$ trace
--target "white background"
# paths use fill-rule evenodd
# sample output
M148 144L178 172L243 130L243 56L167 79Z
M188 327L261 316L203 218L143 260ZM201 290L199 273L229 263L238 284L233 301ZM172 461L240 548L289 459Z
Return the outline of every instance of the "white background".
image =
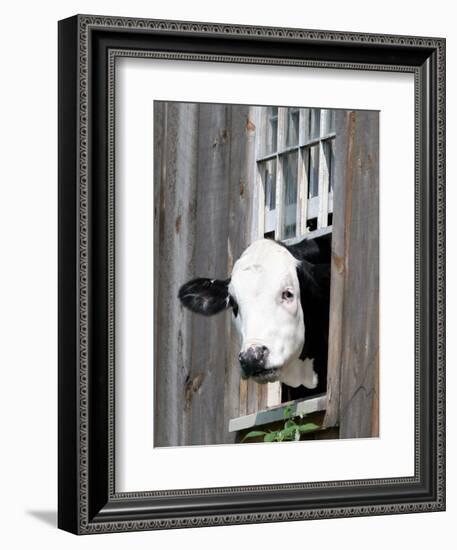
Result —
M169 0L163 3L112 0L85 2L66 1L58 7L50 2L23 2L4 6L2 14L1 167L0 227L2 259L0 300L2 345L1 361L2 371L0 409L2 442L1 467L1 543L4 548L105 548L146 547L226 548L243 547L254 544L265 549L295 545L324 548L398 548L400 544L419 549L438 546L450 548L455 537L456 493L456 435L457 399L452 399L457 377L453 368L457 359L454 333L456 297L452 284L448 286L448 451L448 511L444 513L243 526L149 533L120 534L78 538L55 529L56 492L56 367L57 197L56 176L57 20L77 12L147 17L183 19L389 33L446 36L448 40L448 98L457 98L456 61L457 48L452 3L438 0L431 4L427 1L405 2L386 0L381 3L329 0L324 4L291 0L283 5L267 0L248 2L237 0L225 3ZM457 264L452 244L456 237L455 186L450 184L447 191L448 217L448 281L455 281ZM448 101L448 126L452 130L456 112L455 103ZM451 155L448 162L448 182L456 182L455 164ZM457 150L455 132L448 132L448 151Z
M185 63L128 58L119 60L116 75L116 137L116 311L122 311L116 318L116 487L118 491L133 491L332 480L414 475L414 405L414 78L412 74L401 74L287 67L251 67L232 64ZM153 422L153 310L153 158L153 98L192 101L299 105L380 110L380 350L380 438L324 441L286 444L195 446L184 448L152 448ZM305 461L310 467L298 470L293 464ZM396 248L400 226L402 234L402 248ZM191 464L192 477L182 463Z

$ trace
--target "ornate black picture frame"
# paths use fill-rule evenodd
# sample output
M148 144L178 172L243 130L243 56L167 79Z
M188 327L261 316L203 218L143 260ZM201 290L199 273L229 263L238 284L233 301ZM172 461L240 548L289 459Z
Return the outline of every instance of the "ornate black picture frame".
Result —
M77 534L175 528L445 510L444 248L445 154L445 39L437 38L379 35L355 33L77 15L59 22L59 482L58 527ZM114 132L114 63L116 56L149 57L161 59L195 60L414 73L415 86L415 347L415 475L410 477L242 487L208 488L132 493L117 493L114 484L114 238L114 190L113 158Z

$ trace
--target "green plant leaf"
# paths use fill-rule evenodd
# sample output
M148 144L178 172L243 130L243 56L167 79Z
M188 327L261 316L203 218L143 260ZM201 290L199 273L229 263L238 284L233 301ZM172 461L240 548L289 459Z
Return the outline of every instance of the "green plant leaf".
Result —
M292 407L293 406L289 405L284 408L283 415L284 420L287 420L291 418L292 416Z
M295 431L297 430L298 426L294 424L293 426L290 426L281 430L281 434L283 439L293 439L295 435Z
M249 438L253 438L261 436L267 434L267 432L263 431L252 431L247 434L246 434L242 440L242 442Z
M320 426L313 423L308 423L300 425L299 424L298 428L301 433L304 433L312 431L316 431L320 429Z
M277 435L278 437L278 432L269 432L271 433L267 433L264 437L264 442L272 442L276 441Z
M297 424L293 421L295 420L287 420L284 425L284 429L285 427L286 429L290 427L297 427Z

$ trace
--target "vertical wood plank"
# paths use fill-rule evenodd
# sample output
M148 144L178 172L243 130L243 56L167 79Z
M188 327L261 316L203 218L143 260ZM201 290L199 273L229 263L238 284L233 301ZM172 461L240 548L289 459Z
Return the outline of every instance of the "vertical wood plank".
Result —
M354 124L353 112L349 116L345 111L339 110L336 114L335 166L334 205L332 240L329 333L328 366L327 371L327 403L324 427L338 426L340 418L340 380L344 315L345 288L346 274L345 266L346 210L351 208L351 204L346 205L346 198L347 180L346 176L348 141L353 138Z
M177 296L179 287L192 271L192 244L195 236L197 183L198 105L171 103L165 105L158 102L154 111L154 128L155 188L154 192L155 232L154 240L155 310L154 318L155 336L154 394L155 398L154 415L154 445L159 446L179 445L186 442L181 415L183 399L182 390L186 378L187 362L190 356L191 338L188 326L183 320L188 314L178 305Z
M374 386L373 387L372 411L371 424L371 437L379 437L379 353L375 360Z
M343 175L344 197L343 207L344 217L344 239L341 234L341 196L337 188L341 182L337 180L335 185L334 238L332 265L332 309L337 305L341 319L339 333L341 344L341 354L339 388L339 412L340 438L370 437L377 434L379 335L379 192L378 159L379 113L359 111L344 113L344 126L345 144L337 154L337 171ZM338 355L338 335L331 334L332 339L330 360L333 354ZM335 284L344 287L341 297L336 297ZM334 379L329 378L329 387L333 393L337 389ZM335 408L335 402L327 412L328 425ZM343 300L342 306L337 300ZM330 326L335 328L335 322Z
M266 107L253 107L248 110L248 121L246 127L246 141L245 148L246 154L244 166L246 186L249 194L244 197L249 214L249 223L243 227L247 237L244 241L244 245L239 247L237 257L238 258L246 247L256 240L263 238L264 230L264 217L265 191L263 187L262 179L257 172L256 158L262 154L261 146L263 140L256 139L256 135L261 131L266 136L266 119L265 115ZM240 380L240 416L257 411L266 401L266 390L251 380ZM238 341L235 358L237 357L240 349ZM278 125L281 116L278 109ZM238 224L242 220L234 221ZM237 360L237 368L239 371L239 365ZM240 239L240 244L244 240Z
M194 245L195 276L223 279L227 278L227 244L229 209L230 155L230 139L228 109L227 105L201 104L199 112L198 145L198 180L196 214L196 227ZM224 391L226 347L228 343L226 337L226 312L208 318L197 315L191 315L192 331L192 351L184 387L184 400L182 410L182 420L185 431L185 444L207 444L222 443L224 431Z
M232 105L228 107L230 135L230 154L229 203L227 273L231 273L233 265L250 242L250 236L253 213L253 195L256 182L255 157L255 137L256 127L253 114L247 106ZM240 368L238 358L240 347L239 338L232 320L232 315L227 315L227 338L228 342L227 351L224 400L224 442L230 443L235 441L236 434L228 431L229 420L247 413L248 389L246 382L240 380Z
M272 406L278 405L281 403L282 391L281 382L272 382L262 386L266 392L266 402L264 402L265 406L271 407ZM264 408L266 407L261 407Z
M159 285L160 225L161 215L160 200L162 183L166 178L166 171L167 163L166 159L167 125L168 114L166 102L155 101L153 108L154 142L153 160L154 162L154 235L153 242L154 250L153 281L154 319L154 333L153 337L154 353L154 445L159 446L165 441L163 429L159 412L159 402L158 383L162 382L160 374L160 363L158 350L159 350L161 335L159 329L159 300Z
M348 226L348 238L346 242L347 274L346 280L348 299L345 305L344 318L345 329L343 351L340 412L340 437L367 437L372 435L373 410L378 408L377 380L379 351L379 151L379 114L372 112L356 111L355 116L356 131L348 153L349 172L352 182L352 188L348 188L347 193L352 193L352 211L351 222Z

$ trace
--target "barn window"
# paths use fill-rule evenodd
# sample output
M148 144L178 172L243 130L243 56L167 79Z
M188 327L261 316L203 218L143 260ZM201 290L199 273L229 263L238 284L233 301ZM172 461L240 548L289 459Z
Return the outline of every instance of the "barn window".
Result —
M255 116L259 130L257 135L256 154L257 179L259 190L259 210L257 236L286 240L305 236L311 232L331 226L333 207L333 179L335 127L335 111L325 109L261 107L255 107Z

